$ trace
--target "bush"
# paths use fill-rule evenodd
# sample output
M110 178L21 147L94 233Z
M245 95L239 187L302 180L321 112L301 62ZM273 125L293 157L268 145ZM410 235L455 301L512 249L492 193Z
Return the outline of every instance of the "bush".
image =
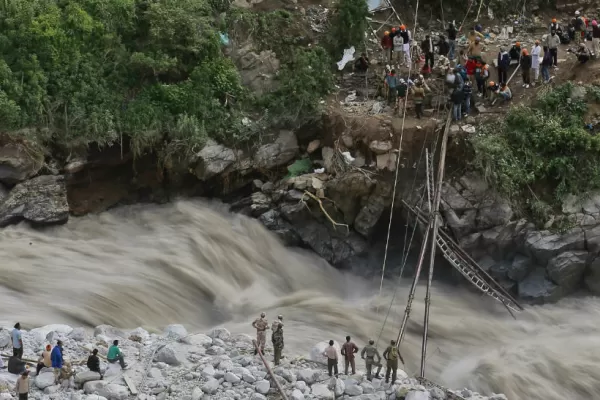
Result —
M569 98L574 86L565 84L540 97L532 107L519 106L511 109L506 117L500 124L496 121L483 129L482 133L470 138L475 152L474 164L497 189L514 200L529 197L531 191L537 192L542 200L546 200L550 204L558 204L567 193L577 194L600 186L600 137L590 135L584 128L584 116L587 107L584 98L576 99ZM534 213L541 214L540 210L546 207L532 207Z
M139 154L157 143L179 141L193 147L211 137L222 139L239 124L239 111L232 107L230 97L243 97L243 91L237 71L231 61L222 54L219 32L214 15L228 7L229 2L224 0L164 0L157 2L134 0L14 0L0 3L0 129L11 131L23 128L38 128L38 140L50 139L67 147L78 147L93 142L103 145L112 143L122 136L130 137L135 151Z
M330 39L330 49L334 58L340 58L343 54L343 50L352 46L356 48L362 48L364 44L365 34L369 28L369 23L367 19L369 12L368 3L364 0L339 0L335 7L334 16L331 22L331 28L328 36Z

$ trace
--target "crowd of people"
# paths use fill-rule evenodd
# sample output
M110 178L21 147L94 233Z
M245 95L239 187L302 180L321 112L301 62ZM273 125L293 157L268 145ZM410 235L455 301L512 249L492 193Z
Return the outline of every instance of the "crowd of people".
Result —
M404 25L385 32L381 40L381 45L384 50L385 59L391 63L398 62L398 66L407 65L413 60L421 66L419 78L412 81L409 76L401 78L395 69L388 68L383 79L384 93L388 102L396 112L402 108L406 99L411 98L415 105L415 116L421 119L423 115L423 102L426 92L430 91L423 77L432 73L437 48L438 62L445 69L446 82L451 89L450 100L452 106L454 119L459 120L470 112L475 99L474 92L480 101L489 100L492 104L497 101L506 102L512 100L512 92L508 85L510 80L516 69L520 69L522 85L525 89L550 82L552 78L550 71L558 68L558 54L560 45L572 42L578 47L569 51L575 54L580 64L586 63L600 53L600 28L596 19L588 20L578 10L565 31L555 18L549 24L548 33L534 43L530 49L524 48L518 40L508 49L501 47L495 60L496 80L492 77L490 65L484 60L483 27L478 23L467 35L467 47L457 50L457 36L459 32L453 22L446 29L447 36L441 35L435 40L428 34L417 49L422 56L412 56L411 31ZM356 61L365 71L368 67L368 60L364 54ZM592 43L591 49L585 43Z
M17 322L11 332L11 339L13 351L13 355L9 358L7 367L8 372L21 376L17 379L15 389L19 400L27 400L30 390L30 378L29 361L23 359L23 351L24 347L21 330L21 325ZM59 384L64 380L70 378L71 364L64 360L64 355L63 342L57 339L55 347L48 343L39 355L37 362L35 375L38 376L44 368L52 369L55 384ZM124 356L120 349L118 340L114 340L112 346L108 349L107 360L110 364L119 362L122 369L126 369L127 365L125 363ZM94 349L87 359L87 366L90 370L100 374L100 380L104 377L100 367L100 360L98 356L98 349ZM4 368L3 361L0 356L0 368Z

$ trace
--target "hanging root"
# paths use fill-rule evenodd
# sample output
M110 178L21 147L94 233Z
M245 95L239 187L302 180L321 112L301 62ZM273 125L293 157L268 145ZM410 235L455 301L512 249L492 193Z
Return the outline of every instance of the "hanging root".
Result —
M316 201L319 205L321 210L326 217L331 223L332 224L334 229L338 226L342 226L346 228L347 232L349 232L349 227L347 224L339 223L334 220L333 219L325 209L323 205L322 200L313 194L307 191L304 191L301 201L306 204L306 202L304 198L305 195Z

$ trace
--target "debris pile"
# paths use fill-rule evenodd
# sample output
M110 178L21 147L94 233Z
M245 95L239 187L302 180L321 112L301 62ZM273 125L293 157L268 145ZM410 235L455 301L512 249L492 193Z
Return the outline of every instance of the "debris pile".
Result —
M59 338L63 343L65 361L72 363L73 375L55 386L53 373L49 368L42 369L39 376L35 376L35 365L29 367L32 372L30 398L38 400L121 400L132 398L143 400L162 400L241 399L262 400L270 398L280 398L275 384L259 356L254 355L251 336L243 334L232 335L227 329L217 328L206 334L189 334L182 325L169 325L162 334L151 334L140 327L130 332L104 325L95 328L93 335L82 328L72 328L66 325L52 325L21 332L25 348L23 359L37 361L39 354L47 343L55 344ZM306 359L286 354L281 366L271 366L275 378L291 400L344 398L366 400L388 400L393 399L416 400L442 400L448 398L464 398L472 400L506 400L504 395L483 396L467 390L446 393L438 387L426 388L400 370L397 382L391 386L378 378L369 383L362 371L352 376L329 377L323 363L322 351L327 345L323 342L316 345ZM100 355L106 356L109 344L117 338L130 367L123 372L117 364L102 362L103 380L97 373L91 372L85 366L90 351L97 347ZM17 376L1 370L0 375L0 400L17 399L14 389ZM0 343L10 344L10 330L0 330ZM267 349L266 357L270 362L272 358Z

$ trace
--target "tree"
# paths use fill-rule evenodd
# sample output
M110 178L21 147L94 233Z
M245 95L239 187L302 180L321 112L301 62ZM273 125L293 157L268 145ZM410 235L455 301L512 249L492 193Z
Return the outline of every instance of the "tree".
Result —
M360 49L363 45L365 32L367 31L369 23L367 19L369 12L367 1L363 0L340 0L336 5L333 19L331 23L331 30L328 36L330 40L330 48L335 59L341 57L343 50L352 46Z

